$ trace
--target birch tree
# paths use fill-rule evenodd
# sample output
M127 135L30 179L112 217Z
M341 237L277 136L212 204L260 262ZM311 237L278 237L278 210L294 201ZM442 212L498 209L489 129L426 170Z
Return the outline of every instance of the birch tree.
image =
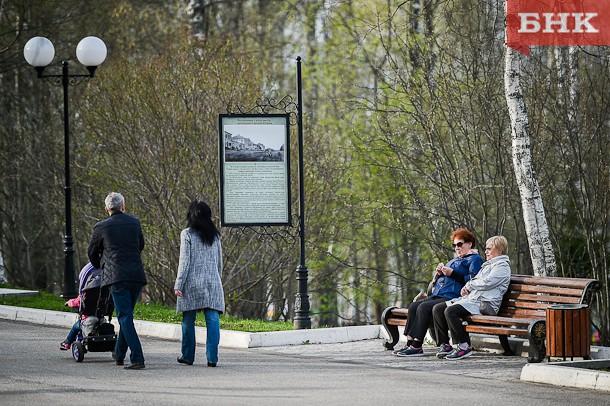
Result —
M530 146L530 128L527 110L521 85L522 71L521 61L522 57L517 51L507 46L505 56L505 69L504 76L506 100L510 116L512 140L512 157L514 170L521 199L524 223L529 245L530 254L535 275L544 276L555 276L557 268L551 242L539 185L537 181Z

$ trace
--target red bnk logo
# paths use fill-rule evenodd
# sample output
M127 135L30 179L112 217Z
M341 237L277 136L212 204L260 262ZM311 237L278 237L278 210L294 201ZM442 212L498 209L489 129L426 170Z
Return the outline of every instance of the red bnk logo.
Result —
M526 55L529 55L529 47L533 45L552 45L557 46L586 45L610 45L610 0L507 0L507 45Z

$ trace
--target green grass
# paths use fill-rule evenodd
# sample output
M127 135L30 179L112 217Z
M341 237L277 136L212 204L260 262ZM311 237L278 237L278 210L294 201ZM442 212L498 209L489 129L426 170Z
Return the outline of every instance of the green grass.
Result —
M0 305L5 305L59 311L68 312L74 311L64 305L65 300L58 296L43 292L41 292L37 295L27 296L16 296L0 297ZM221 329L249 332L264 332L293 330L293 325L289 322L272 322L260 320L238 319L229 315L223 314L220 319L220 323ZM141 302L136 305L134 312L134 319L175 324L180 324L181 320L181 313L176 313L175 308L156 303L146 304ZM202 314L198 316L196 324L199 326L205 326L205 321Z
M49 294L41 291L38 295L26 296L12 296L0 297L0 304L3 305L17 306L31 308L60 311L69 311L71 310L64 305L65 300L57 296Z

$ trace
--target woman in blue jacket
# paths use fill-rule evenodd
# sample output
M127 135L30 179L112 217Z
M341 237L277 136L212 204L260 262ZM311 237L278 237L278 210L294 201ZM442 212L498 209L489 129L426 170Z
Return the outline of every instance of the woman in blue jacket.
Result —
M474 234L463 227L454 231L451 236L452 246L457 256L446 264L439 263L436 269L435 279L437 280L432 292L427 299L412 302L408 308L408 317L405 332L407 339L407 346L393 353L398 356L403 357L424 356L422 345L423 341L432 319L432 310L435 305L460 296L460 292L463 286L479 272L483 261L475 248L476 240Z

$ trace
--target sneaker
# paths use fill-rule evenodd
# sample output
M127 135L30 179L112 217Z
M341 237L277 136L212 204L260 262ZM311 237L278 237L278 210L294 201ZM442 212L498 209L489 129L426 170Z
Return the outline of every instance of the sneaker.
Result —
M416 348L412 346L411 346L396 354L397 356L402 357L410 357L423 356L425 355L423 349L424 348Z
M467 348L466 350L458 348L454 349L451 353L446 356L445 358L449 360L457 360L471 356L473 352L472 351L472 347Z
M407 349L411 346L408 345L404 346L404 347L397 350L395 350L391 353L394 355L398 355L397 354L407 350Z
M65 340L59 344L60 351L61 350L69 350L71 347L71 343L66 340Z
M124 369L129 369L136 370L145 369L145 365L144 362L139 362L135 363L131 363L128 365L124 366Z
M178 357L177 360L177 362L182 364L191 365L193 364L193 361L189 361L181 357Z
M436 357L440 359L442 359L444 358L454 350L452 346L448 344L441 344L437 353L436 352Z

